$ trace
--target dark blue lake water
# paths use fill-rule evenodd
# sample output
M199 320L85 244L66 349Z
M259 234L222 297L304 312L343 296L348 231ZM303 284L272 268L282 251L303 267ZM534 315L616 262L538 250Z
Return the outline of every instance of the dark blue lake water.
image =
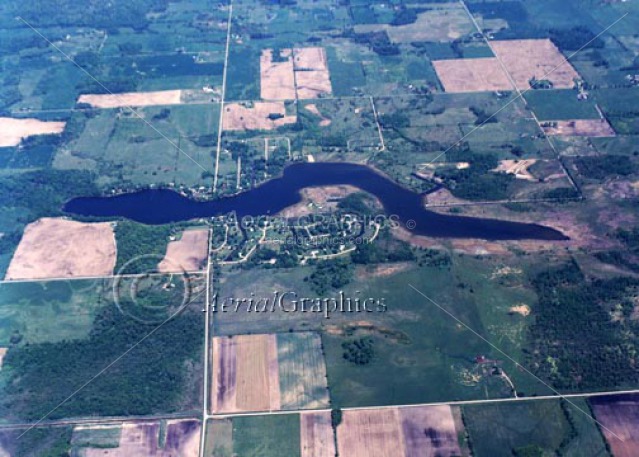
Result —
M271 180L260 186L237 195L206 202L198 202L182 196L172 190L147 190L110 197L84 197L71 200L64 207L64 211L84 216L107 217L121 217L147 224L161 224L226 214L235 210L238 217L248 216L273 215L284 209L301 201L300 189L310 187L349 184L373 195L380 200L386 213L396 215L403 224L410 220L415 222L415 228L410 231L418 235L455 238L479 238L491 240L511 240L524 239L563 240L568 239L561 232L538 224L528 224L488 219L439 214L423 209L423 196L397 184L366 166L346 163L297 163L286 167L282 177Z

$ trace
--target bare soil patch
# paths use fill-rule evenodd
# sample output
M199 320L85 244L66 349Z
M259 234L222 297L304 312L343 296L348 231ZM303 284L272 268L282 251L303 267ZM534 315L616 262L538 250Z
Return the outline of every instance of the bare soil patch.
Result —
M331 416L330 412L314 412L310 413L300 413L301 451L301 457L335 457L335 444L331 422Z
M324 118L324 117L319 110L316 105L311 103L304 106L305 109L312 113L321 118L319 125L323 127L327 126L331 124L331 120L327 118Z
M479 58L475 59L461 59L432 61L438 76L444 88L445 92L454 93L491 91L507 91L513 89L512 85L500 64L496 58Z
M84 94L79 97L77 103L88 104L96 108L108 109L113 108L133 106L137 107L161 105L175 105L183 103L182 98L182 90L166 90L164 91L136 92L113 94Z
M168 421L166 440L164 448L159 447L160 426L158 422L128 423L123 424L118 448L84 448L82 455L86 457L171 457L175 456L186 457L197 457L199 452L199 443L201 428L200 422L193 420Z
M234 103L225 104L224 109L223 128L226 130L272 130L280 126L288 124L294 124L297 120L297 116L287 116L284 101L278 102L256 102ZM272 116L277 114L277 118Z
M240 335L231 337L221 337L213 339L213 379L212 396L214 412L263 411L280 410L279 379L279 367L277 357L277 344L275 335Z
M639 455L639 435L636 433L639 426L639 398L636 396L625 396L612 399L610 398L603 398L592 401L593 410L597 419L603 426L601 429L615 457L634 457Z
M391 409L343 411L342 422L337 429L339 455L354 457L396 457L405 455L405 447L399 413L395 407Z
M567 120L547 122L542 123L542 127L545 133L549 135L564 136L606 137L613 137L616 135L614 130L610 125L606 119L591 119L587 120Z
M550 39L524 39L522 40L492 41L491 46L497 57L501 60L517 86L521 91L531 88L529 81L534 78L541 80L548 80L552 82L554 88L573 88L575 79L579 77L578 73L566 59Z
M261 98L267 100L284 100L296 98L294 69L292 56L292 52L289 48L281 50L277 60L273 58L273 50L269 49L264 49L261 55L260 65Z
M297 97L301 99L307 99L318 98L321 96L331 94L332 90L325 49L321 47L310 47L306 48L293 48L295 78L297 93Z
M158 266L159 272L164 272L199 271L203 269L206 263L208 250L208 229L197 229L195 230L187 230L183 232L180 239L169 242L165 256Z
M58 278L93 276L107 276L112 274L116 261L116 248L114 231L111 223L85 223L59 218L43 218L28 225L12 259L5 277L6 280Z
M509 313L512 314L520 314L520 315L525 317L529 315L530 315L531 311L530 307L528 305L524 304L520 304L520 305L513 306L509 308Z
M452 411L450 406L442 405L436 406L405 408L400 408L399 413L404 440L405 452L405 457L450 457L462 455L458 442L456 426Z
M522 179L530 181L538 181L527 169L537 162L537 159L533 159L513 160L508 159L506 160L501 160L497 168L492 171L505 173L514 175L516 179Z
M2 366L3 360L8 350L8 348L0 348L0 369Z
M22 140L31 136L42 135L61 134L66 126L66 122L43 121L31 118L19 119L4 117L0 117L0 147L7 147L18 146Z

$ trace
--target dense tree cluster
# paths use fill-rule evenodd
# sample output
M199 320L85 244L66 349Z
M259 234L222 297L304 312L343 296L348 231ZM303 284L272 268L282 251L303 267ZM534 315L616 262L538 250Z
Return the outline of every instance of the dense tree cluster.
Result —
M601 156L585 156L576 158L576 164L581 174L588 178L601 180L607 177L616 175L623 176L630 175L635 170L632 162L628 156L620 155L603 155Z
M367 337L342 342L343 354L343 358L348 361L356 365L366 365L372 362L375 356L374 342L372 338Z
M539 376L550 380L556 388L569 390L578 389L598 389L611 388L628 383L636 383L639 378L639 372L633 362L637 347L636 324L629 319L613 320L610 313L620 304L618 311L628 318L634 307L627 298L639 284L639 280L628 278L599 279L587 280L574 262L565 266L540 273L532 282L538 297L538 304L534 307L535 321L530 328L530 348L527 352L531 369Z

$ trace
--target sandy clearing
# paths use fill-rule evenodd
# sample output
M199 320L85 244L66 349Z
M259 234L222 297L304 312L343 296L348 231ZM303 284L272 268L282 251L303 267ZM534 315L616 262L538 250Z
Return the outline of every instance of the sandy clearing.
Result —
M501 61L520 90L525 90L531 87L529 82L533 77L540 80L548 80L552 82L554 88L573 88L575 79L579 78L579 75L550 39L525 39L523 40L491 41L490 45L496 55Z
M263 102L231 103L225 104L225 111L223 121L223 130L272 130L280 126L297 122L297 116L287 116L284 101L278 102ZM283 116L275 120L269 119L269 114L275 114Z
M301 451L301 457L335 457L335 444L331 422L331 412L326 412L300 413Z
M0 348L0 369L2 366L3 360L8 350L8 348Z
M165 272L198 271L203 270L206 263L208 248L208 229L184 230L180 239L168 243L165 256L158 266L159 272Z
M279 367L277 357L276 335L237 335L232 337L217 337L213 339L213 368L212 407L214 412L267 411L280 409L279 378Z
M513 306L509 308L509 313L512 314L520 314L520 315L525 317L529 315L530 315L531 311L530 307L528 305L524 304L520 304L520 305Z
M95 108L107 109L132 106L139 107L161 105L174 105L182 103L182 90L166 90L164 91L134 92L115 94L84 94L79 97L77 103L88 104Z
M544 122L541 124L544 131L547 135L566 136L604 137L615 137L616 133L606 119L591 119L589 120L567 120Z
M111 223L85 223L59 218L43 218L28 225L11 261L5 277L5 280L59 278L90 276L105 276L113 274L116 261L115 235Z
M396 457L405 455L405 447L400 424L399 413L397 409L347 411L343 411L342 423L337 427L338 447L339 455L351 457Z
M450 457L462 455L459 447L454 417L450 406L443 405L425 407L401 408L399 414L404 441L405 451L405 457Z
M432 61L438 76L444 88L445 92L452 93L457 93L491 91L506 91L513 90L513 87L499 62L497 58L479 58L475 59L460 59Z
M531 181L539 181L527 169L536 163L538 159L532 159L514 160L508 159L506 160L501 160L497 168L491 171L505 173L514 175L516 179L521 179Z
M66 122L43 121L31 118L18 119L5 117L0 117L0 147L7 147L18 146L22 140L31 136L42 135L61 134L66 126Z
M260 72L261 98L267 100L277 100L296 99L294 68L291 49L285 49L280 51L280 56L283 61L273 61L273 49L266 49L262 51L260 59Z

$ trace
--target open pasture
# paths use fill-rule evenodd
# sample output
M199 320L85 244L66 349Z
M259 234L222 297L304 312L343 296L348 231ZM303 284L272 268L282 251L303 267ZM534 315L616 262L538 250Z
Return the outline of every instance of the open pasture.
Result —
M257 102L233 103L224 104L223 123L224 131L268 130L273 130L281 126L289 124L294 124L297 120L297 116L293 115L288 115L286 107L283 101L269 101L265 102L255 101Z
M571 136L594 137L614 137L616 134L606 119L598 119L588 120L581 119L577 120L566 120L554 121L542 123L542 128L547 135L558 136Z

